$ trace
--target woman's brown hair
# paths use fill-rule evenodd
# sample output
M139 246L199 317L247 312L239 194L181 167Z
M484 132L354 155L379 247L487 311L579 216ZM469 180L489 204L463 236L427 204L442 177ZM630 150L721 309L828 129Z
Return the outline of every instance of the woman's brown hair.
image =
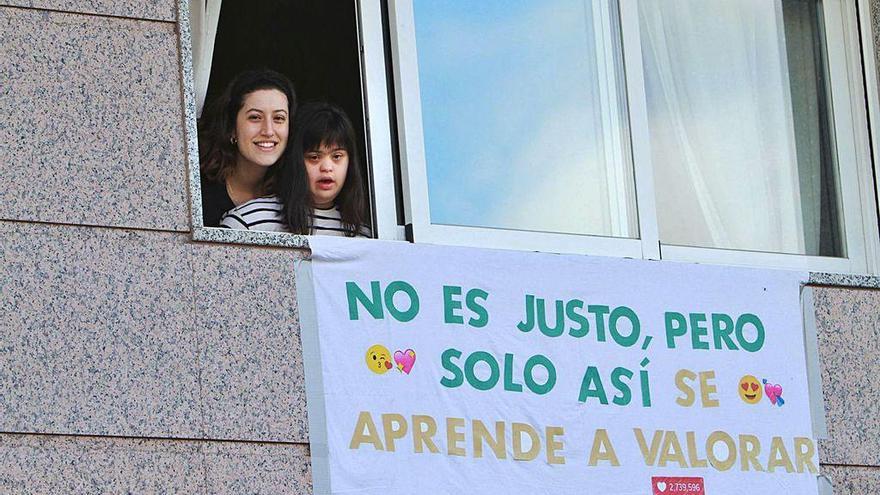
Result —
M340 147L348 152L349 157L347 177L335 202L340 214L342 226L346 236L353 237L364 234L366 230L366 201L355 132L351 121L341 108L324 102L305 103L297 114L293 124L293 137L290 143L292 166L283 170L280 179L279 194L285 206L285 214L290 232L305 234L311 234L310 214L312 208L304 159L304 153L317 150L324 146Z
M288 104L288 115L294 117L297 105L296 96L292 81L284 75L268 69L244 71L232 80L218 98L207 107L199 123L200 169L202 177L214 182L224 182L231 174L235 167L239 151L233 140L236 128L236 117L247 95L257 90L274 89L285 94ZM285 150L278 162L268 170L263 180L263 194L273 194L276 181L281 169L290 165L290 154Z

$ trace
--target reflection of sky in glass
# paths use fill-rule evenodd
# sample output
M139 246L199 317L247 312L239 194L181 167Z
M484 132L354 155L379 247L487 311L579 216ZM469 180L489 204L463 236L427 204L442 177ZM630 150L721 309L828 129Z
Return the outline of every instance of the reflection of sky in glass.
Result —
M602 140L592 13L589 0L482 0L414 0L424 134L432 223L564 232L608 234L611 224Z

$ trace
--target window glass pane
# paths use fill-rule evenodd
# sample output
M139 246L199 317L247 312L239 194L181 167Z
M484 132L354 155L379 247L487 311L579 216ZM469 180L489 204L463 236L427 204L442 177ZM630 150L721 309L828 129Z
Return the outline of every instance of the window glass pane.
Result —
M624 132L617 61L612 55L619 52L609 1L561 0L523 1L413 0L431 223L615 236L637 236L631 170L623 151Z
M641 37L648 103L650 137L661 243L828 256L845 256L840 213L819 7L814 0L738 0L734 1L668 0L639 2Z

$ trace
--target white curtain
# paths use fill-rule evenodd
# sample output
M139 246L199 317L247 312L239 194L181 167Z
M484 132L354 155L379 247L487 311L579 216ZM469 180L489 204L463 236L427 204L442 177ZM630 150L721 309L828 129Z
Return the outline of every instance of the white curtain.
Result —
M639 3L642 45L648 103L650 139L654 169L658 217L661 241L670 244L804 254L804 231L799 188L797 158L781 8L778 1L762 0L709 1L705 0L654 0Z
M201 115L204 105L210 76L215 40L217 31L222 0L190 0L189 4L193 67L193 75L197 114Z

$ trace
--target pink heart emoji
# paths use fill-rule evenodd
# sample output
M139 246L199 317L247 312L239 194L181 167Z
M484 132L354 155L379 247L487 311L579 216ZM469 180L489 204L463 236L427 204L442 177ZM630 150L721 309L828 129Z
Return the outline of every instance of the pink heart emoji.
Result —
M782 396L783 389L781 385L777 384L776 384L772 386L773 391L773 395L777 397L778 398Z
M772 384L768 382L764 384L764 389L765 393L771 402L771 404L776 404L778 399L782 393L782 389L781 385L777 384Z
M404 373L409 374L413 367L416 359L415 351L411 349L407 349L404 351L396 350L393 357L398 369Z
M764 388L765 394L772 404L775 404L776 400L776 396L773 393L773 386L769 382L765 382L764 384Z

